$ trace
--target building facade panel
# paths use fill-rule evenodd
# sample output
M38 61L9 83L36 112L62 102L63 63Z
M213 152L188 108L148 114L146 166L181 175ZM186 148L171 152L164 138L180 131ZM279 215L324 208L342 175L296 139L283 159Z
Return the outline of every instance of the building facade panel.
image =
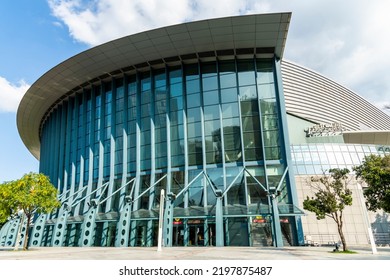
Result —
M288 113L319 124L341 123L347 131L370 130L390 130L390 116L380 110L357 94L335 82L313 71L293 63L284 60L282 64L282 72L284 87L284 91L286 102L286 109Z
M132 201L132 222L129 228L129 246L157 246L156 228L161 189L177 196L173 203L173 232L169 234L169 244L178 246L205 245L247 246L252 245L295 245L299 244L297 227L299 211L293 207L296 200L293 185L288 176L288 162L282 126L279 90L277 81L280 77L276 67L279 62L274 58L262 58L218 60L214 57L204 61L147 69L109 79L81 89L68 99L58 104L46 119L42 127L41 149L42 153L40 171L48 175L57 185L68 204L72 205L71 214L84 220L89 210L88 204L94 199L98 200L98 216L102 221L97 222L93 244L104 246L111 245L101 239L103 234L111 234L117 230L117 218L124 209L126 197ZM217 200L221 200L222 220L217 221ZM77 192L81 192L85 201L81 204L77 202ZM65 135L65 143L61 138L49 137L56 133ZM59 157L56 148L61 145L65 153ZM58 173L60 166L64 166L65 173L62 178ZM275 216L273 204L277 204L280 208ZM83 227L78 227L75 234L81 234ZM223 229L223 233L217 233L219 227ZM281 194L275 198L276 191ZM112 218L106 217L109 212Z

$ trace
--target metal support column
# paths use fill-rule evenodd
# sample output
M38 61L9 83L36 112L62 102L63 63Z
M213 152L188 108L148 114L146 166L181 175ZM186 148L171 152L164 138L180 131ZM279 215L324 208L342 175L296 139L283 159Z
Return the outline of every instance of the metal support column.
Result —
M272 222L274 229L274 246L277 247L283 247L283 243L282 234L281 230L279 213L278 209L277 200L275 194L271 194L270 197L271 198L272 210L273 224Z
M172 247L173 241L172 243L173 231L173 215L174 201L176 197L173 193L172 194L171 192L167 194L166 199L166 205L165 210L163 227L164 227L163 237L164 239L164 243L166 247Z
M5 246L10 246L10 247L14 246L17 236L18 228L20 223L20 219L18 218L14 219L13 218L10 222L9 230L8 230L5 243Z
M224 245L224 240L223 221L223 207L222 209L223 201L223 195L222 190L217 189L219 190L215 190L216 200L216 213L215 217L216 225L216 234L215 232L216 238L216 246L219 247L223 247Z
M20 212L23 212L18 215L20 215L20 219L19 226L18 228L16 242L15 240L14 250L18 250L20 246L23 247L27 230L27 218L23 211Z
M79 246L83 247L86 246L92 246L93 244L96 218L97 210L98 212L99 201L95 199L92 199L90 203L90 208L86 214L84 218L82 233Z
M117 234L115 244L116 247L127 247L129 243L129 235L130 231L131 217L132 201L130 196L126 196L125 201L126 199L126 203L124 209L121 211L120 216L117 227Z
M57 221L54 227L53 238L52 245L53 247L62 246L65 240L65 232L67 224L67 220L70 214L71 207L69 207L65 202L62 207L60 209L58 216Z
M5 246L6 244L7 235L10 228L12 224L12 220L10 220L6 222L0 230L0 246Z
M46 214L41 214L37 219L34 224L33 230L32 231L31 238L30 247L37 247L41 245L44 231L45 223L47 219L48 215Z

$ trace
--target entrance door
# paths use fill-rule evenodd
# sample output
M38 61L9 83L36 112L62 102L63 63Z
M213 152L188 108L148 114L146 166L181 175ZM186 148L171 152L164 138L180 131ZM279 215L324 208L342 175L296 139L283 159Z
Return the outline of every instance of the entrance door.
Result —
M205 246L204 235L204 224L190 224L188 225L189 231L189 246Z
M184 226L182 222L175 222L173 226L173 246L184 246Z
M271 225L270 221L265 219L262 217L255 217L257 218L252 218L251 225L251 230L252 246L272 246L272 234Z
M147 221L137 221L136 234L136 239L135 246L143 247L146 246L147 242Z

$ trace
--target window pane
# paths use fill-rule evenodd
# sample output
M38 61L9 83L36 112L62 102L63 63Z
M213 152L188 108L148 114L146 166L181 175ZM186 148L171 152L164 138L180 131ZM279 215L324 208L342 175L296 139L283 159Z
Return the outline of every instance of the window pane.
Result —
M210 106L205 106L204 109L204 118L205 120L209 120L218 119L219 117L219 106L217 105L214 105Z
M160 73L156 72L154 77L155 83L155 88L164 87L165 89L166 83L166 78L165 71L160 72L159 70Z
M196 122L201 121L201 119L200 108L192 108L187 110L187 122Z
M143 77L141 81L141 91L147 91L151 89L151 84L150 77ZM143 75L149 75L145 73L144 73Z
M182 74L181 69L176 69L178 70L171 70L169 74L169 78L170 82L171 85L177 83L181 82L182 80Z
M266 115L262 117L263 123L263 128L264 130L268 130L277 129L278 127L278 119L277 115Z
M198 79L194 80L188 81L186 83L186 90L187 94L191 94L193 93L200 92L200 88L199 81Z
M258 116L247 116L242 118L242 126L244 131L249 131L260 130L260 124Z
M219 104L219 95L218 91L208 91L203 93L203 97L204 105L210 105Z
M177 96L181 96L182 94L182 84L180 83L176 84L174 84L170 86L170 93L171 97Z
M204 78L212 76L215 76L217 71L216 70L216 63L214 62L210 62L212 63L205 63L201 65L202 77Z
M221 102L224 103L236 102L237 100L237 89L235 88L228 88L230 89L225 89L221 90Z
M199 77L198 66L198 64L192 64L188 65L184 65L186 80L187 81L200 78Z
M264 146L278 146L279 144L279 132L278 130L274 130L272 131L266 131L263 133L264 137Z
M276 100L274 99L269 99L265 100L260 100L261 107L261 111L263 115L268 114L275 114L277 113Z
M257 100L252 100L250 101L242 101L241 104L241 113L243 116L250 115L256 115L259 113L258 108L258 104Z
M220 121L218 120L212 120L210 121L205 121L204 125L205 127L205 135L212 135L220 133Z
M239 116L239 112L238 103L229 103L227 104L223 104L222 107L222 117L225 118L237 117Z
M246 61L238 61L237 65L238 67L238 75L239 85L241 86L246 85L250 85L255 84L255 78L254 65L252 60L248 60Z
M280 149L279 147L267 147L265 148L266 158L268 160L277 160L281 158Z
M202 79L203 89L203 91L215 90L218 89L218 83L217 76L213 76L211 77L207 77Z
M225 131L225 128L232 127L240 127L240 122L238 117L236 118L231 118L223 119L223 125Z
M189 138L188 141L188 152L191 153L202 153L202 138L200 137L196 137L198 138Z
M245 159L246 161L261 160L263 159L262 154L261 148L255 148L251 149L245 149Z
M201 124L200 122L196 122L194 123L188 123L187 128L187 133L189 138L196 137L198 137L202 135L201 132Z
M170 102L170 108L171 106L170 110L173 111L182 110L183 108L183 98L182 96L178 96L176 97L171 97Z
M256 86L258 87L259 98L264 99L271 98L275 98L276 94L275 91L275 87L273 83L271 84L264 84Z
M193 154L189 154L188 157L190 167L192 165L202 165L203 161L203 158L201 153L197 153Z
M196 94L187 95L187 108L191 108L198 107L201 105L200 100L200 94L198 93L194 93Z
M244 140L245 148L260 147L262 146L261 143L260 133L257 131L253 131L255 132L244 132Z
M231 74L228 74L220 75L220 87L223 88L230 88L235 87L237 86L236 75L235 73Z
M235 62L234 60L231 60L227 61L220 61L218 65L219 67L219 72L222 74L231 73L235 73Z
M248 86L244 87L240 87L239 89L240 95L240 100L244 101L246 100L257 99L256 87L254 86Z

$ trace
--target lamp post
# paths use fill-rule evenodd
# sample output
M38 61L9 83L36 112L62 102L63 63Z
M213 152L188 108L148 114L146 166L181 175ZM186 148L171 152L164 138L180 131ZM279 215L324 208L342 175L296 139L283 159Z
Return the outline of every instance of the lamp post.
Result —
M359 197L362 205L363 214L364 218L367 228L369 238L372 251L372 254L377 254L377 251L375 242L370 222L368 213L363 196L363 189L361 183L358 182L357 184Z
M158 235L158 247L157 251L162 251L163 233L163 218L164 210L164 202L165 194L164 189L161 189L160 198L159 218Z

